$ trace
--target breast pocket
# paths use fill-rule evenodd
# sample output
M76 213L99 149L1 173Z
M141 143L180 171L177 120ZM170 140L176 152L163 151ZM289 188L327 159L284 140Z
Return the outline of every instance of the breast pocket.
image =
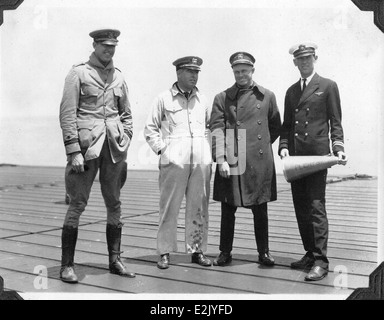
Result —
M95 108L96 106L97 101L99 93L99 91L97 88L85 85L81 87L80 94L80 107L87 108Z
M114 106L117 110L119 104L119 100L123 95L123 90L120 88L115 88L113 89L114 101Z
M186 112L182 107L177 105L173 106L172 105L170 106L166 106L165 109L165 120L168 121L169 125L172 127L176 127L182 125L187 121L186 117Z

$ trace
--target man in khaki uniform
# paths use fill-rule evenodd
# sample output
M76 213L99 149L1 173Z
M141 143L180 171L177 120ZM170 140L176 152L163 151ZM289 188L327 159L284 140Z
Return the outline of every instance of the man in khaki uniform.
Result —
M109 256L109 268L111 273L129 277L135 277L133 273L127 271L120 259L120 247L122 230L120 192L125 180L127 151L132 137L132 122L131 109L128 97L128 89L122 74L114 65L112 59L114 55L120 31L112 29L95 30L89 34L94 40L93 46L94 50L89 61L74 66L66 77L62 101L60 107L60 122L68 163L66 169L66 190L69 196L69 206L65 219L62 234L62 267L60 273L61 280L70 283L78 283L78 278L74 270L74 256L78 232L79 220L87 204L94 179L99 171L101 190L107 210L107 219L106 234Z
M164 269L169 268L169 254L178 250L177 241L177 223L179 211L185 194L186 200L185 227L185 237L186 251L192 254L192 262L205 266L211 266L211 261L202 254L207 248L208 224L208 205L210 188L211 168L211 155L209 143L207 126L209 122L209 114L207 100L196 87L202 59L198 57L189 56L177 60L173 63L176 67L178 81L168 90L160 94L155 100L147 120L144 133L146 140L153 151L160 156L159 163L160 174L159 178L160 192L160 220L157 241L157 248L160 258L157 268Z

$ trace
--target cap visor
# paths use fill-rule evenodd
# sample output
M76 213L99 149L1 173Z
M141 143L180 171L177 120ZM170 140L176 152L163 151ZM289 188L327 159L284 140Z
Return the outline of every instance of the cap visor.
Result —
M233 61L232 66L239 64L244 64L248 65L253 66L254 64L248 60L238 60L234 62Z
M117 46L117 42L108 40L104 41L101 42L101 43L106 45Z
M307 53L302 53L297 55L294 57L295 59L298 58L308 56L314 55L316 53L314 52L305 52Z

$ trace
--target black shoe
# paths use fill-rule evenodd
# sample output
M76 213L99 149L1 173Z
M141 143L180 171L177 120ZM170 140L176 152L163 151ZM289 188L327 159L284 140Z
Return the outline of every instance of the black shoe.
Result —
M157 266L160 269L168 269L169 267L169 263L170 259L169 254L164 254L160 256L160 260L158 261Z
M192 256L192 263L194 263L198 264L202 266L208 267L212 266L212 264L211 260L206 257L202 252L198 252L200 253L194 253Z
M312 268L313 264L314 266L315 259L307 256L306 254L304 257L299 260L292 263L291 264L291 268L294 269L307 269Z
M63 282L70 283L78 283L78 278L73 267L71 266L63 266L60 271L60 278Z
M110 263L109 267L110 273L125 277L132 278L136 277L135 273L129 272L124 265L120 259L120 257L117 257L117 258L114 262Z
M259 261L262 265L269 266L273 266L275 264L275 260L274 259L269 252L265 252L267 253L259 254Z
M232 261L232 257L231 253L221 252L217 258L213 261L214 266L225 266L231 263Z
M321 280L327 276L328 272L328 270L323 268L319 266L313 266L312 268L305 278L305 281L317 281Z

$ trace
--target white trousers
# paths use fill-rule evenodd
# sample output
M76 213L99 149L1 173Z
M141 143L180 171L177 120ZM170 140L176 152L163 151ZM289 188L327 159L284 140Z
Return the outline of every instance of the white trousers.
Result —
M157 250L160 255L167 253L178 251L177 238L178 217L181 206L185 194L186 203L185 212L185 252L191 253L198 252L203 252L207 250L208 230L209 216L208 209L210 192L211 164L186 164L180 165L173 163L168 163L159 165L160 171L159 181L160 193L160 209L159 213L160 217L157 239Z

